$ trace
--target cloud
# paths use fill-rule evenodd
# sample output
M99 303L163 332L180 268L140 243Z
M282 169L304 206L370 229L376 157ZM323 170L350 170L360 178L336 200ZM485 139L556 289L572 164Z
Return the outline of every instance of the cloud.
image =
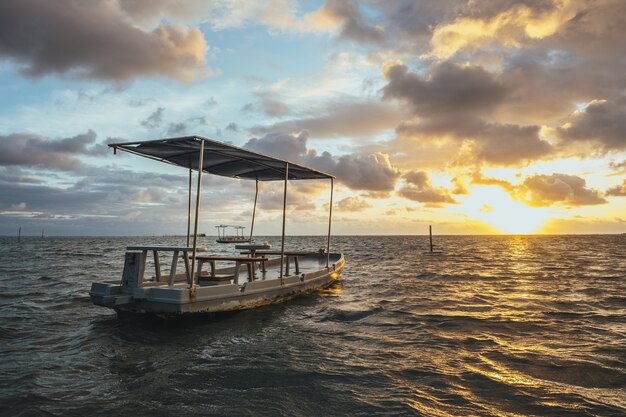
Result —
M276 91L281 88L282 84L278 82L278 86L275 85L271 87L269 91L257 91L253 93L257 98L257 101L245 104L241 109L242 112L254 112L261 113L270 118L278 118L286 116L291 113L291 108L280 96L280 94Z
M555 133L560 140L573 142L582 141L586 141L593 142L600 145L604 151L626 150L626 96L623 96L613 102L605 100L594 100L588 103L584 109L575 112L563 126L557 128Z
M225 128L225 130L231 131L233 132L237 132L239 129L238 124L234 122L230 122Z
M466 187L465 182L461 177L457 176L452 178L451 181L454 187L451 192L456 195L464 195L469 194L469 192Z
M373 206L368 202L358 197L346 197L338 202L337 205L338 210L343 211L355 212L364 210Z
M423 77L408 71L408 67L401 62L387 62L383 67L382 73L389 83L382 89L384 99L398 99L407 102L413 109L415 113L423 117L451 113L464 115L489 113L506 98L507 88L492 75L479 66L462 66L448 62L441 63L432 68L428 77Z
M459 164L473 164L485 162L495 165L520 165L550 155L553 149L549 142L539 137L540 127L491 122L486 120L505 100L508 88L489 73L480 67L464 67L450 63L445 63L435 66L428 77L410 73L405 65L391 62L383 66L383 74L389 82L383 89L383 97L387 99L393 98L405 101L411 105L417 117L401 123L396 130L398 135L418 140L431 138L438 141L444 138L460 141L459 150L464 143L469 150L470 158L465 157L457 158Z
M131 24L116 2L100 0L81 2L62 0L52 3L40 0L22 0L17 2L0 2L0 55L15 63L19 68L21 74L28 77L41 77L52 74L81 79L95 79L119 82L126 82L138 77L163 76L182 81L189 81L212 74L206 63L205 57L208 47L201 31L180 25L161 24L148 33Z
M477 185L497 186L505 190L515 199L535 207L542 207L556 205L568 207L603 204L607 202L601 195L599 191L588 188L584 179L578 176L559 173L554 173L550 175L538 174L526 176L522 182L515 184L505 180L485 176L479 172L474 172L471 177L470 184Z
M141 125L149 129L154 129L160 127L163 121L163 114L165 109L162 107L158 107L155 111L150 114L145 120L141 121Z
M552 150L552 146L546 141L539 137L539 126L521 126L505 124L487 124L481 132L479 132L475 139L477 143L475 155L478 160L482 160L495 165L517 165L531 162L535 160L548 156Z
M182 123L171 123L169 124L167 129L166 134L168 137L175 137L182 136L186 133L187 129L187 125L186 124L181 122Z
M611 188L606 191L606 195L609 196L626 196L626 180L624 180L621 185L616 186Z
M393 190L396 181L401 173L390 163L389 155L379 152L363 155L345 155L338 158L334 171L338 179L350 188L357 190L380 191L389 191Z
M302 16L298 16L298 3L293 0L219 0L215 1L197 0L188 0L181 2L166 0L139 1L133 0L118 0L120 6L128 17L138 24L148 28L158 24L163 20L196 24L206 24L214 31L220 31L245 26L249 24L259 24L267 26L271 34L285 31L298 33L313 32L318 32L331 29L324 22L320 13L313 12Z
M307 148L308 132L302 132L297 135L293 135L280 133L271 133L266 135L261 138L251 138L243 147L259 153L279 157L286 160L293 161L299 161L307 154Z
M97 134L90 129L87 133L68 138L53 140L46 137L30 133L16 133L5 136L0 136L0 166L13 166L32 167L68 171L74 171L83 167L83 163L76 157L80 155L106 155L106 145L95 145Z
M626 170L626 160L624 160L620 162L610 162L609 165L612 169L618 171L622 170Z
M100 167L96 170L87 169L80 171L85 175L79 179L74 178L74 184L66 187L43 182L18 184L5 181L0 170L0 208L10 207L18 202L22 203L32 211L53 213L73 216L79 213L85 214L112 215L117 216L137 207L130 203L166 207L172 205L185 206L187 177L183 175L172 175L155 173L148 175L112 166L108 167Z
M278 189L265 189L259 199L258 203L261 210L282 210L284 201L283 190L282 188ZM292 210L305 211L311 211L316 209L316 205L307 195L295 192L290 192L288 187L287 196L287 208Z
M558 204L565 206L575 206L603 204L607 202L597 191L586 187L586 181L578 176L561 174L544 175L540 174L527 177L519 187L518 192L525 202L530 205L538 207L547 206Z
M314 109L311 114L301 118L284 121L267 126L255 126L250 130L256 134L263 134L271 132L278 132L291 133L306 130L315 138L328 138L344 136L373 136L384 130L393 128L401 120L403 112L400 108L393 105L369 101L359 102L351 102L342 101L331 103L320 109Z
M509 194L516 194L516 186L508 181L496 178L484 176L481 172L474 172L470 178L470 184L475 185L484 185L491 186L491 185L500 187L505 190L509 192Z
M434 187L431 183L427 173L423 171L413 171L405 174L403 177L407 185L401 188L397 193L401 196L411 200L423 203L430 203L435 205L446 204L455 204L456 202L445 188L441 187Z
M365 44L376 43L381 44L385 38L384 28L370 24L364 17L359 8L359 3L352 0L327 0L320 10L310 15L309 20L321 28L329 28L340 27L340 37L346 39L359 43Z
M328 151L318 155L315 149L307 148L308 132L301 132L295 135L280 133L271 133L259 138L252 138L243 147L257 152L304 164L325 172L335 175L340 182L355 190L380 191L392 191L400 173L390 162L389 155L379 152L363 154L352 154L333 157Z
M460 51L467 50L474 51L494 44L510 48L518 47L527 42L552 36L577 15L583 8L583 2L573 1L556 1L548 3L540 2L520 4L501 2L500 7L507 7L495 14L484 16L485 9L489 12L493 12L494 7L477 7L473 9L468 8L468 12L482 13L484 15L460 17L451 22L442 22L434 28L431 43L433 55L441 59L446 59Z

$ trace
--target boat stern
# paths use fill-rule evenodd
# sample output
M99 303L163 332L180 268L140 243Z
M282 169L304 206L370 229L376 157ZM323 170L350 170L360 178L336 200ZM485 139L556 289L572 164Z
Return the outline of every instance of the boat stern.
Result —
M123 288L117 283L112 283L102 282L104 283L93 282L89 294L93 304L110 308L114 308L120 305L127 304L133 301L132 294L127 294L122 291Z

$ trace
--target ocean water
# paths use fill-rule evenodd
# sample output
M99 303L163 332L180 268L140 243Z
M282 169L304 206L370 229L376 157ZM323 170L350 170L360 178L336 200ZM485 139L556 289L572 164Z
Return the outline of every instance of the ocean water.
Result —
M0 238L0 415L116 415L329 416L412 415L435 416L626 416L626 235L602 236L435 236L440 254L425 254L428 237L333 237L332 248L343 251L348 261L340 281L329 290L279 305L196 320L118 319L113 311L92 305L87 294L93 280L120 278L126 244L182 244L180 238L23 238L19 245L14 238ZM292 247L324 247L324 237L293 237L288 244ZM222 252L232 249L207 239L202 243Z

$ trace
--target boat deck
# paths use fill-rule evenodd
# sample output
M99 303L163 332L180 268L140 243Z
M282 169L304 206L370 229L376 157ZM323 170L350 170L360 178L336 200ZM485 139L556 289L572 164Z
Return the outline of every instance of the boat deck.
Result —
M252 270L252 280L249 275L251 271L244 265L239 266L238 284L243 285L246 281L267 280L280 278L280 258L270 258L263 262L254 262ZM296 255L288 257L290 263L283 265L283 273L284 277L306 274L317 271L326 266L326 255ZM235 267L227 267L228 261L217 261L214 277L210 277L211 273L210 268L203 267L201 275L197 285L203 286L235 283Z
M236 283L240 285L250 281L267 280L280 278L281 266L279 251L257 251L254 257L245 256L213 255L201 254L197 255L195 276L198 276L198 265L202 269L197 282L197 286L207 286L231 284ZM283 265L283 277L297 276L301 276L319 271L326 266L326 254L286 251L284 257L288 260ZM159 272L161 279L152 274L144 276L143 284L147 286L158 286L179 285L188 281L186 273L177 273L174 282L168 282L169 271ZM337 254L331 254L329 261L330 266L338 260Z

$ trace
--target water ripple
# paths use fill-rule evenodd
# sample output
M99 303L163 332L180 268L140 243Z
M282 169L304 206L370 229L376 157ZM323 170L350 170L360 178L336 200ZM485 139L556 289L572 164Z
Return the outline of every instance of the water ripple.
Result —
M436 238L441 254L428 255L426 237L334 237L333 245L344 250L348 262L340 282L322 293L306 296L281 305L196 320L164 321L140 317L118 318L108 310L94 307L87 296L92 279L118 279L122 267L124 246L154 243L155 238L26 238L18 245L13 239L0 238L0 405L0 415L243 415L300 416L337 415L623 416L626 412L626 236L445 236ZM292 237L290 248L325 247L325 237ZM177 245L183 240L171 236L158 243ZM219 251L230 250L207 241L201 243ZM278 245L276 237L262 238Z

